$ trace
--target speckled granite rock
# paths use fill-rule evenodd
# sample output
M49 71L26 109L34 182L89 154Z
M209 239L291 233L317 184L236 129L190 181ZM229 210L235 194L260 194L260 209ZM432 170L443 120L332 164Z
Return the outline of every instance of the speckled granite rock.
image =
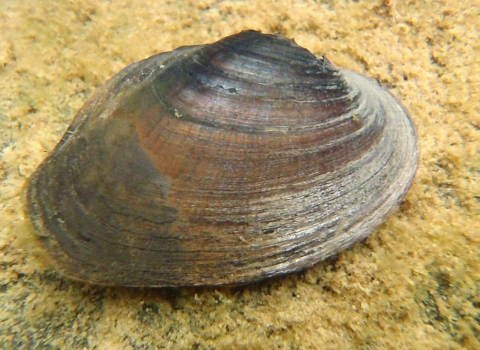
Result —
M0 200L0 302L0 349L231 349L480 349L480 244L480 84L479 1L462 2L330 1L278 1L274 3L251 1L179 1L175 2L135 1L92 1L76 2L9 0L0 2ZM326 54L334 64L372 76L393 91L409 109L418 128L421 147L421 163L415 182L404 203L376 233L354 248L307 271L249 286L211 289L139 289L105 288L69 281L51 269L23 214L22 191L25 180L56 144L78 110L98 86L129 63L183 45L211 42L247 28L294 37L297 42L317 54Z

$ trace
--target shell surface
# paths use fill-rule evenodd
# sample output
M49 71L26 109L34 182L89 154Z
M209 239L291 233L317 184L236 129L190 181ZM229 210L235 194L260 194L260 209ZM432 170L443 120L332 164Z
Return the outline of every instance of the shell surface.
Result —
M255 31L245 31L208 45L184 47L130 65L103 85L79 112L56 148L29 179L27 186L27 211L43 244L58 270L73 278L106 285L147 286L177 286L246 283L302 269L343 250L370 235L401 200L410 186L417 167L418 153L415 129L406 110L390 93L376 82L351 71L336 68L325 58L317 58L291 40L275 35L265 35Z

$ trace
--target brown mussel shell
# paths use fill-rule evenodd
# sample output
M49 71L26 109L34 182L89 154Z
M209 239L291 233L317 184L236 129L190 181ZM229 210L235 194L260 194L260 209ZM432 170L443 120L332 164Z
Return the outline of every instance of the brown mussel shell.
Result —
M29 179L27 190L27 211L43 244L59 270L72 278L107 285L146 286L174 286L236 284L249 282L302 269L343 250L371 234L402 199L412 182L418 163L417 137L411 119L401 103L375 81L350 71L336 68L324 57L319 59L293 41L276 35L265 35L255 31L245 31L209 45L183 47L130 65L102 86L80 111L56 148Z

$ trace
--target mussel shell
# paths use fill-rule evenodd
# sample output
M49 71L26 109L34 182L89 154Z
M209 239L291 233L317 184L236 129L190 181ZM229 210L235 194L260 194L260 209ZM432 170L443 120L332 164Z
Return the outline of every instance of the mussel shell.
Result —
M345 249L368 236L400 201L410 186L417 167L418 154L416 133L408 113L398 100L376 82L351 71L336 68L324 57L319 59L291 40L278 36L245 31L209 45L184 47L130 65L102 86L80 111L56 148L29 179L27 191L27 210L41 240L59 270L73 278L107 285L164 286L211 285L249 282L305 268Z

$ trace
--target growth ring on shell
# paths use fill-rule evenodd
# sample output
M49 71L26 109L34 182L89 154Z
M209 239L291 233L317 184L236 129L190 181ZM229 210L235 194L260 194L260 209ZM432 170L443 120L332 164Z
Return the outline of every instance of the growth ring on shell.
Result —
M59 270L73 278L107 285L164 286L211 285L249 282L302 269L343 250L368 236L401 200L411 184L417 167L418 153L415 129L407 112L398 100L375 81L344 69L337 69L324 57L319 59L293 41L276 35L265 35L255 31L245 31L208 45L183 47L130 65L104 84L79 112L56 148L29 179L27 190L27 211L44 246Z

